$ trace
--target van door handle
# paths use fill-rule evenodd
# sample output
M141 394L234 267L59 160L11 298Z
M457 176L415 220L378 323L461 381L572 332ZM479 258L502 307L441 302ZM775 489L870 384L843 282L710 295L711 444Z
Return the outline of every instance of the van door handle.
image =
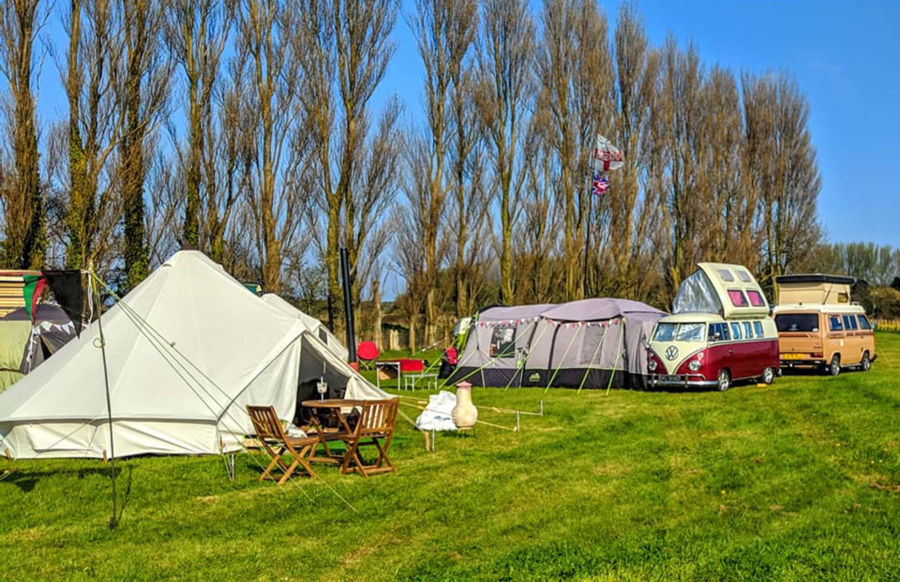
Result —
M728 352L731 356L734 352L734 349L732 348L728 350Z

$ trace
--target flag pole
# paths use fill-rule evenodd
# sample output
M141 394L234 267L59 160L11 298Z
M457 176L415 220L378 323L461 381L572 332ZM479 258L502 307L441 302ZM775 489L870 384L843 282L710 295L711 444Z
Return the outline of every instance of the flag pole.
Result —
M588 204L587 213L585 219L585 245L584 256L583 297L588 297L589 290L588 288L590 273L589 268L590 246L591 222L591 218L594 194L593 191L593 161L589 167L587 184Z
M102 315L103 307L99 292L99 287L96 285L95 276L91 267L88 274L91 291L97 293L97 318L99 338L99 346L101 350L103 367L109 436L110 454L110 461L112 492L112 514L109 523L109 529L114 529L118 526L115 456L113 433L113 423L111 411L111 399L108 375L108 368L105 347L105 339L102 327ZM89 297L89 301L93 301L93 297Z

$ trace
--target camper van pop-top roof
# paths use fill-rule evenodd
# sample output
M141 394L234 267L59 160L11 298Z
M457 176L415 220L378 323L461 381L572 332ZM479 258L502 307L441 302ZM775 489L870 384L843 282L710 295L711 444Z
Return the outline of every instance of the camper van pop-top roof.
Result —
M719 313L724 319L762 317L768 315L769 307L761 288L751 273L744 266L724 263L698 263L698 270L683 281L673 303L673 314L693 312Z
M776 278L776 304L781 305L846 305L850 303L850 296L851 288L857 281L854 277L822 274L799 274L795 275L783 275Z

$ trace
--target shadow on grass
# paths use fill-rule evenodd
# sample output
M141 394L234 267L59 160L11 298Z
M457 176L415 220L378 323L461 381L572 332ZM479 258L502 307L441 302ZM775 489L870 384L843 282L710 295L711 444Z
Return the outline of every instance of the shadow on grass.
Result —
M8 483L17 487L24 493L30 493L40 480L47 478L52 479L67 475L82 479L91 476L105 477L111 480L111 474L109 466L100 468L89 468L67 469L44 471L31 471L19 469L9 469L0 479L0 483ZM125 488L122 496L122 509L123 511L130 496L132 485L132 467L128 466L122 469L117 470L117 481L121 482L124 472L125 482Z

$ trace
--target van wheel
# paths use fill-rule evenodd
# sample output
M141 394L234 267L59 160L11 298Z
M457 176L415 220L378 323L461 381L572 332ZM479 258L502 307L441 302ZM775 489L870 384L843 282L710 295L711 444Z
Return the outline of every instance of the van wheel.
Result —
M868 350L863 355L861 360L860 369L865 372L869 371L871 368L871 361Z
M828 367L828 373L832 376L836 376L840 373L841 369L840 358L839 354L834 354L832 358Z
M717 386L719 391L723 392L729 389L731 380L729 371L726 369L721 369L718 375L718 382Z
M768 385L773 383L775 375L774 369L768 366L763 372L761 379L762 379L762 382Z

